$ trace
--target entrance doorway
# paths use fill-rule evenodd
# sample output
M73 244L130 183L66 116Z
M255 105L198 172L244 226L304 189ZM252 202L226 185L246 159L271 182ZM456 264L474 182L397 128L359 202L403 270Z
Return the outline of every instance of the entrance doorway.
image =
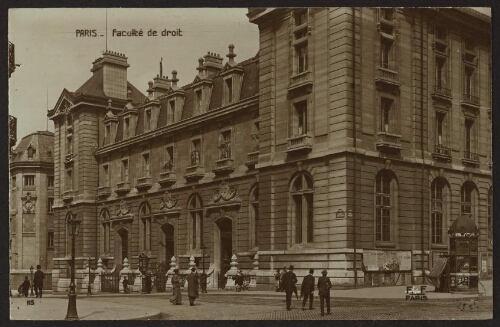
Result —
M175 243L174 238L174 226L170 224L166 223L168 224L164 224L161 228L164 234L163 247L164 254L163 259L167 266L168 267L170 263L172 256L174 256L174 247Z
M219 260L221 269L221 274L225 273L230 269L230 265L232 253L232 220L228 218L222 218L217 221L217 225L219 229L220 235L220 256Z
M117 258L116 263L116 267L120 267L123 262L125 258L129 259L128 248L129 238L128 234L129 234L127 229L122 228L116 232L119 236L118 253L116 253Z

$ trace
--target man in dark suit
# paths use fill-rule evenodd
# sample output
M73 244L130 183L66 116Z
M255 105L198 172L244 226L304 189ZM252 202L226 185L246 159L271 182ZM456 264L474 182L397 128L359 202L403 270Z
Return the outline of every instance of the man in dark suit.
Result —
M313 275L314 271L314 269L310 269L308 275L304 277L301 287L301 296L303 296L302 309L303 310L305 310L305 306L308 298L309 298L309 309L312 310L313 308L312 304L313 302L313 296L315 284L315 279Z
M295 284L297 283L297 279L295 273L293 273L293 269L294 269L293 265L290 265L289 270L284 274L283 275L282 283L286 296L286 308L287 310L291 310L291 300L292 294L296 289Z
M321 312L321 316L324 316L324 303L326 299L327 311L327 315L331 314L330 305L330 293L331 283L330 278L326 277L327 273L326 269L322 271L322 277L319 277L317 285L319 291L320 301Z
M37 265L37 270L34 275L34 281L33 281L35 292L37 299L38 297L42 298L42 290L43 286L44 274L41 270L41 265Z
M191 273L187 275L188 289L188 294L190 305L190 306L194 306L195 299L199 296L199 289L198 291L199 284L198 277L196 273L196 269L197 268L193 267L191 269Z

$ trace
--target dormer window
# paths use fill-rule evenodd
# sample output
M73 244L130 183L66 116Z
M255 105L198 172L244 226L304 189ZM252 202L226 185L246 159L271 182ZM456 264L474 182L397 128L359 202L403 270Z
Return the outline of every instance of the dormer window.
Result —
M145 111L145 132L150 131L151 129L151 109L149 109Z
M37 151L30 145L27 150L28 158L29 160L33 160L35 152Z
M442 42L446 42L447 40L447 29L442 26L436 26L435 35L436 39L442 41Z
M232 78L229 78L225 79L225 89L224 87L225 93L225 102L228 104L233 102L233 80Z
M380 17L385 20L388 21L393 21L394 15L394 9L392 8L381 8L380 11Z
M111 127L108 123L105 127L105 132L104 139L105 137L104 144L108 144L110 143Z
M307 10L303 10L295 13L295 26L299 26L308 22Z
M129 138L129 132L130 120L128 117L124 119L123 134L123 139L125 139Z
M200 89L195 91L195 114L199 114L201 113L202 103L202 90Z
M175 99L168 101L168 122L171 123L175 123Z

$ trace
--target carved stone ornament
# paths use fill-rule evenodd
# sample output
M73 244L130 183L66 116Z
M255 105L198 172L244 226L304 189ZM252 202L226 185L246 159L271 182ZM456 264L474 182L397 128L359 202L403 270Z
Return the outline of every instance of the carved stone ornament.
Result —
M117 215L118 217L127 215L128 214L131 212L131 205L126 203L125 200L121 200L119 206L117 206Z
M214 195L212 197L209 203L216 204L231 201L240 201L237 189L234 187L230 187L224 180L220 185L218 190L214 191Z
M32 197L30 193L28 192L25 198L22 199L25 200L23 206L23 213L31 214L35 213L35 203L36 197Z
M163 211L176 208L177 206L178 208L178 200L177 196L171 195L168 191L166 192L165 193L163 199L160 199L160 203L158 209L158 211Z

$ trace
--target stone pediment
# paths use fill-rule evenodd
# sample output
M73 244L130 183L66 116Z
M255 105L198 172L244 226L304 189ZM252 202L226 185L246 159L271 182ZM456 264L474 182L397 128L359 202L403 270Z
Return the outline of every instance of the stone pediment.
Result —
M242 199L239 196L238 191L236 187L229 186L224 180L219 186L219 189L215 191L209 202L206 206L208 208L226 207L241 206Z
M220 75L224 75L228 74L232 72L239 73L243 73L243 68L240 64L234 63L232 66L229 62L227 63L226 63L220 73Z

